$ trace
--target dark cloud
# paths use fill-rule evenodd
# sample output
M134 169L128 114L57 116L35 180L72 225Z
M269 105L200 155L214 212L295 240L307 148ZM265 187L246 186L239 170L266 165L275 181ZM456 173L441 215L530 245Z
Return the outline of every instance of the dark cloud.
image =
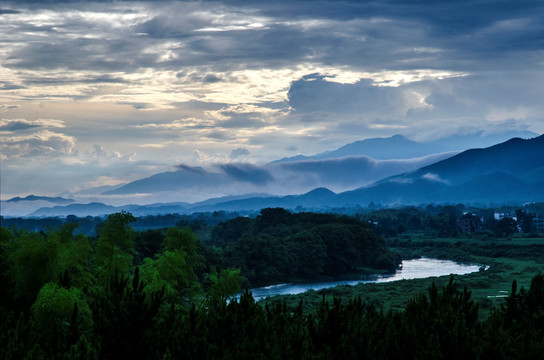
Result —
M135 109L140 110L147 109L151 107L151 105L146 103L142 103L124 102L118 102L118 104L123 105L128 105L134 108Z
M31 79L25 80L26 84L33 85L56 85L79 84L81 83L86 84L99 84L103 83L108 84L123 83L127 83L127 81L120 77L116 77L109 75L100 75L102 76L90 77L76 78L63 76L47 77L48 78L43 77L38 79Z
M237 114L231 118L227 120L222 121L216 125L228 129L251 128L255 129L264 127L270 124L266 120L259 118L259 114L249 115L251 114Z
M36 120L18 119L2 119L0 122L0 131L21 131L36 128L60 128L64 127L64 123L62 121L51 119L40 119ZM9 106L5 105L0 105L0 111L4 110L5 111L17 108L19 107L16 105Z
M20 12L22 11L10 9L1 9L0 7L0 15L18 14L22 13Z
M175 166L176 169L194 173L202 175L205 175L207 172L201 167L194 167L182 164L179 164Z
M231 178L237 181L247 182L256 185L263 185L273 180L274 179L271 173L264 169L254 165L250 164L236 164L233 163L229 164L216 165L221 169Z
M22 89L27 88L24 86L13 84L9 82L4 82L0 81L0 90L7 90L5 91L14 90Z
M203 78L203 82L208 83L212 83L221 82L223 79L220 77L216 75L212 74L208 74Z
M147 60L146 55L139 55L140 47L134 47L130 50L126 49L123 52L119 43L115 41L100 39L88 39L79 38L72 40L67 40L54 44L48 42L38 43L13 51L10 55L11 63L7 66L11 68L28 69L59 69L82 70L99 70L111 72L120 71L131 71L136 70L135 65L135 61L140 60L136 66L150 65L153 61ZM113 53L113 57L107 55Z
M232 139L236 137L236 134L231 133L233 132L228 132L222 129L218 129L213 131L209 131L201 135L204 137L217 140L228 140Z
M370 80L362 80L355 84L342 84L323 80L325 76L311 75L292 83L288 93L289 105L299 112L305 113L332 112L341 114L343 113L368 112L380 109L389 106L389 93L396 90L390 88L373 86ZM316 121L308 119L305 121Z
M118 28L116 36L88 39L84 35L90 32L104 33L112 30L85 20L64 19L60 24L41 26L18 23L16 29L19 33L40 31L50 33L48 38L11 52L9 67L40 69L49 68L88 69L116 71L134 71L143 67L170 69L186 66L213 65L215 69L231 69L242 65L246 68L278 67L307 59L326 64L349 65L370 70L377 69L446 68L452 70L468 70L476 68L491 68L524 59L526 66L535 67L540 63L539 51L544 47L542 34L544 25L540 20L544 14L544 4L532 1L485 1L425 2L399 1L377 2L258 2L239 7L239 3L227 1L223 3L161 2L142 3L159 14L142 23ZM240 30L229 30L227 25L214 23L214 18L200 15L203 11L213 13L221 12L242 19L254 17L269 17L262 27ZM170 48L174 58L165 61L156 53L144 51L164 41L173 41L181 43ZM222 80L217 74L203 75L202 81L210 83ZM63 37L63 31L73 32L80 36L72 39ZM87 3L74 2L69 6L82 7ZM212 30L224 26L226 31ZM128 10L115 9L119 14Z
M26 121L19 120L15 120L13 121L2 123L0 123L0 131L17 131L40 127L43 125L39 124L33 123Z

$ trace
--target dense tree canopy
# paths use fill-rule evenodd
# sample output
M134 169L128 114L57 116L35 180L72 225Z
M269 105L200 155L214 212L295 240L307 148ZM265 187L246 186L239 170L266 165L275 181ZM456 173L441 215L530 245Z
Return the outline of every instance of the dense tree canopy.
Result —
M255 219L247 218L235 218L219 225L214 229L210 243L224 248L224 265L234 267L239 267L252 285L279 282L335 277L346 275L360 274L372 268L372 272L394 271L400 262L400 258L388 250L384 240L376 236L365 223L353 218L328 214L304 213L292 213L281 208L263 209Z
M432 284L427 293L415 297L400 310L384 311L358 299L347 302L337 298L330 302L323 300L312 313L303 312L303 303L293 310L282 303L272 306L258 304L247 290L237 297L244 277L278 279L289 277L307 278L349 273L367 266L388 269L395 264L395 256L388 251L383 240L375 235L361 219L310 213L292 214L282 209L266 209L256 219L239 218L219 224L212 239L218 247L206 247L189 227L177 227L144 234L135 232L130 226L133 216L125 213L111 215L96 231L97 238L75 233L75 225L66 223L45 232L16 231L0 228L0 359L361 359L540 359L544 349L544 277L541 273L533 277L530 287L518 289L515 281L509 296L485 320L467 288L459 289L453 278L442 289ZM242 231L233 231L238 224Z

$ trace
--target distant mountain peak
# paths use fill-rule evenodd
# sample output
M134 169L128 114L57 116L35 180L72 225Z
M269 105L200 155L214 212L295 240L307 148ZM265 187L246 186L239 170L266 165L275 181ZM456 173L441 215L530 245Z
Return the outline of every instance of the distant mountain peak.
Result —
M332 196L337 194L332 191L324 187L320 187L310 191L303 195L304 196Z
M447 152L449 149L439 144L431 144L421 143L411 140L400 134L396 134L390 137L359 140L346 144L335 150L323 152L312 156L297 155L289 158L285 158L271 162L271 164L304 160L319 160L345 157L356 156L366 156L378 160L407 159L424 157L428 155Z
M32 201L46 201L57 204L69 204L74 202L74 200L61 197L35 196L37 195L29 195L23 198L19 197L15 197L8 200L5 202L11 202Z

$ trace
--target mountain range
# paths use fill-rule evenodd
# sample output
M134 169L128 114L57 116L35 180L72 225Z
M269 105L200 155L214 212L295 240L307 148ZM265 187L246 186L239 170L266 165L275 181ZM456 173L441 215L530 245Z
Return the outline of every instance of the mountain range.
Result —
M423 157L433 154L462 151L468 149L486 147L494 145L515 137L524 138L532 138L539 135L528 131L510 131L497 134L487 134L482 131L478 131L470 134L462 135L452 135L444 137L428 142L416 142L398 134L387 138L374 138L356 141L343 146L335 150L322 152L311 156L299 155L292 157L273 161L272 164L305 160L316 160L329 159L350 156L365 155L377 160L408 159Z
M296 157L285 158L271 162L272 164L305 160L319 160L359 155L363 154L377 160L404 159L409 159L427 156L431 154L447 152L453 150L448 147L432 143L421 143L408 139L398 134L388 138L375 138L357 141L343 146L335 150L323 152L312 156L297 155Z
M245 184L247 189L272 189L275 182L284 186L286 181L298 182L296 177L314 177L316 184L323 183L334 184L335 177L362 177L364 185L343 191L333 191L327 186L317 186L301 195L273 196L270 191L225 197L221 196L203 201L195 202L158 203L149 205L134 205L112 206L99 203L59 205L41 208L29 214L31 216L100 215L123 210L129 211L136 215L158 214L224 210L229 211L258 210L264 207L283 207L293 209L299 207L312 210L329 208L365 206L372 202L387 205L400 205L430 203L458 203L475 204L544 201L544 135L529 139L513 138L505 142L485 148L471 149L458 153L441 153L414 159L395 160L391 159L376 160L367 156L357 155L325 159L284 159L260 167L249 164L229 164L218 168L223 171L212 172L201 168L180 166L177 171L162 173L130 183L112 190L118 194L171 190L181 185L194 189L210 186L222 186L228 178L231 186L238 183ZM357 146L345 146L327 154L353 154L345 149L361 149L367 146L358 141ZM399 136L375 141L403 142L412 147L411 141ZM404 167L408 169L391 175L392 170ZM357 183L355 178L344 183ZM369 177L365 172L373 172ZM374 177L374 181L367 180Z
M467 204L518 203L544 201L544 134L535 138L526 140L519 138L515 138L500 144L486 148L468 150L417 170L386 178L371 185L336 194L326 189L317 189L303 195L279 197L253 198L216 204L215 209L229 210L256 209L267 206L322 208L365 206L372 202L388 205L402 205L428 203L463 203Z

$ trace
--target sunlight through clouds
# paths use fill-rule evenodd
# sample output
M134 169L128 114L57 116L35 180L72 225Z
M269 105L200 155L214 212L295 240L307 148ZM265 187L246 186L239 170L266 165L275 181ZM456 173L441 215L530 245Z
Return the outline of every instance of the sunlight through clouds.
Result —
M0 7L0 123L2 178L20 179L32 157L54 162L59 174L71 171L67 163L88 167L86 183L123 182L160 170L166 171L182 161L205 166L240 158L252 164L265 164L281 157L322 152L354 141L400 133L413 139L437 139L455 134L511 130L544 133L542 45L544 6L538 3L495 2L437 3L420 4L402 0L391 2L321 1L317 2L261 1L241 5L234 1L96 1L72 2L63 1L7 0ZM63 176L53 179L48 191L61 193L72 185ZM9 194L34 186L40 193L40 183L9 181ZM135 167L119 166L125 160Z

